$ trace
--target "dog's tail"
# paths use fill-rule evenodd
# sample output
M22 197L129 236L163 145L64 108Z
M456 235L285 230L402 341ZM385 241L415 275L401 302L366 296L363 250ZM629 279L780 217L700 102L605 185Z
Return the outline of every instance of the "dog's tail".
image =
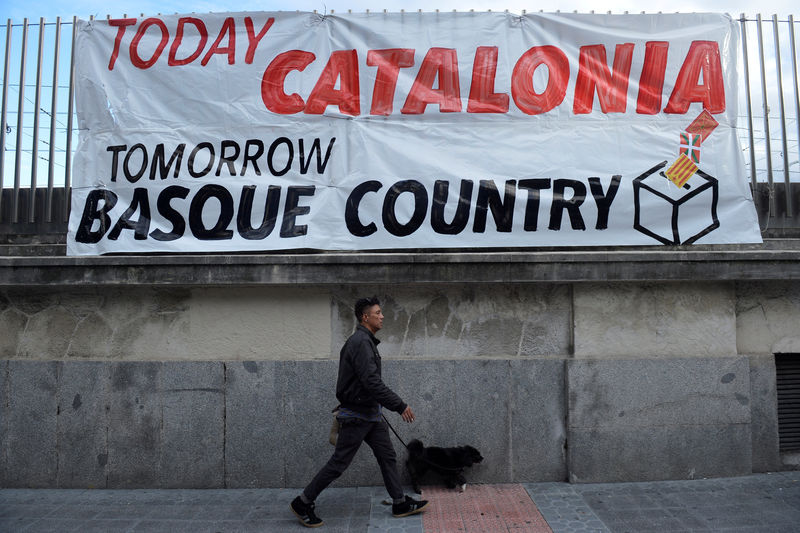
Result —
M407 446L408 450L411 455L420 455L423 453L424 447L422 443L418 439L414 439L409 442Z

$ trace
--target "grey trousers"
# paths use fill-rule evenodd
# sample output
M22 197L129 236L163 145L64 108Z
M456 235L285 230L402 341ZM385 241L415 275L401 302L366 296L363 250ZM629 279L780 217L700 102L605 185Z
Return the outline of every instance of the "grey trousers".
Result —
M403 499L404 495L397 467L396 454L391 442L389 433L386 423L382 420L378 422L369 422L357 419L343 419L339 432L335 451L328 461L303 491L305 497L310 501L314 501L317 497L329 484L342 475L352 461L362 442L366 442L371 448L380 468L385 486L390 496L395 500Z

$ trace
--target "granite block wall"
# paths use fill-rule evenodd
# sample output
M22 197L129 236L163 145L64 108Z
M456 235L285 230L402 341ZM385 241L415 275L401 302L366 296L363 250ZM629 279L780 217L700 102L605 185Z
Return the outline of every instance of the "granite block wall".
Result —
M14 401L2 404L2 453L0 457L0 485L6 487L122 488L259 487L300 487L305 485L333 452L327 438L335 398L330 385L336 380L335 361L155 362L3 361L0 391ZM481 449L486 460L467 475L474 483L527 479L534 471L537 479L564 479L564 407L561 387L549 387L547 383L563 383L563 364L552 360L469 360L460 365L452 361L386 361L385 379L413 404L419 421L412 425L405 424L396 413L386 415L405 442L415 438L441 446L470 444ZM343 485L380 484L380 474L366 444L347 473L337 482ZM520 377L539 376L538 386L520 387ZM402 445L395 441L401 462L405 456Z
M208 287L198 288L128 286L0 289L0 487L301 487L333 451L327 441L339 348L356 324L351 305L357 296L376 294L382 299L386 320L380 334L385 380L414 408L419 420L412 426L389 414L401 437L443 446L473 444L487 459L467 476L475 482L545 481L568 480L573 482L708 477L780 469L773 352L799 352L800 284L789 282L498 284L393 285ZM377 467L366 448L337 484L380 484Z
M567 375L569 395L568 430L569 451L568 466L570 481L577 482L677 479L743 475L752 472L751 416L750 407L750 371L748 359L741 357L695 358L674 359L569 361Z

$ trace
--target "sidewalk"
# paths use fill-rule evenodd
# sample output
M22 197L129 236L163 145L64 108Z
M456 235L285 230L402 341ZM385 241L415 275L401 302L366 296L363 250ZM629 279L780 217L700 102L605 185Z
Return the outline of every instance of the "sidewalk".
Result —
M388 533L597 532L800 532L800 472L783 472L732 478L685 481L599 484L537 483L468 486L464 494L438 487L425 487L423 496L432 502L424 514L401 519L392 518L390 508L381 502L386 496L383 487L329 488L317 501L317 512L327 522L320 531L356 533ZM287 507L300 489L138 490L78 490L0 489L0 532L24 532L170 532L244 532L281 533L306 530L296 520Z

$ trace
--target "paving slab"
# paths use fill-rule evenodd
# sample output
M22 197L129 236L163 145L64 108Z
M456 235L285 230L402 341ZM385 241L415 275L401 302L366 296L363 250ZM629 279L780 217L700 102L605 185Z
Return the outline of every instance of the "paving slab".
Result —
M453 532L476 533L514 532L519 533L553 533L551 529L534 504L522 485L516 484L506 485L468 485L464 492L438 487L424 487L422 497L430 501L429 507L422 516L424 533L449 533Z
M706 532L797 533L800 522L800 472L782 472L730 478L629 483L572 484L560 482L508 484L470 484L464 493L438 486L423 486L423 498L432 502L424 514L398 519L391 516L391 508L383 503L387 496L384 487L330 487L317 500L317 511L326 523L321 531L340 533L571 533ZM306 530L289 511L289 504L301 489L156 489L120 490L72 489L0 489L0 529L3 533L32 532L91 532L116 533L148 532L281 533Z
M724 532L745 531L769 533L780 531L797 531L800 523L800 472L782 472L726 478L674 481L594 484L530 483L524 485L536 505L554 532L563 533L584 532Z

